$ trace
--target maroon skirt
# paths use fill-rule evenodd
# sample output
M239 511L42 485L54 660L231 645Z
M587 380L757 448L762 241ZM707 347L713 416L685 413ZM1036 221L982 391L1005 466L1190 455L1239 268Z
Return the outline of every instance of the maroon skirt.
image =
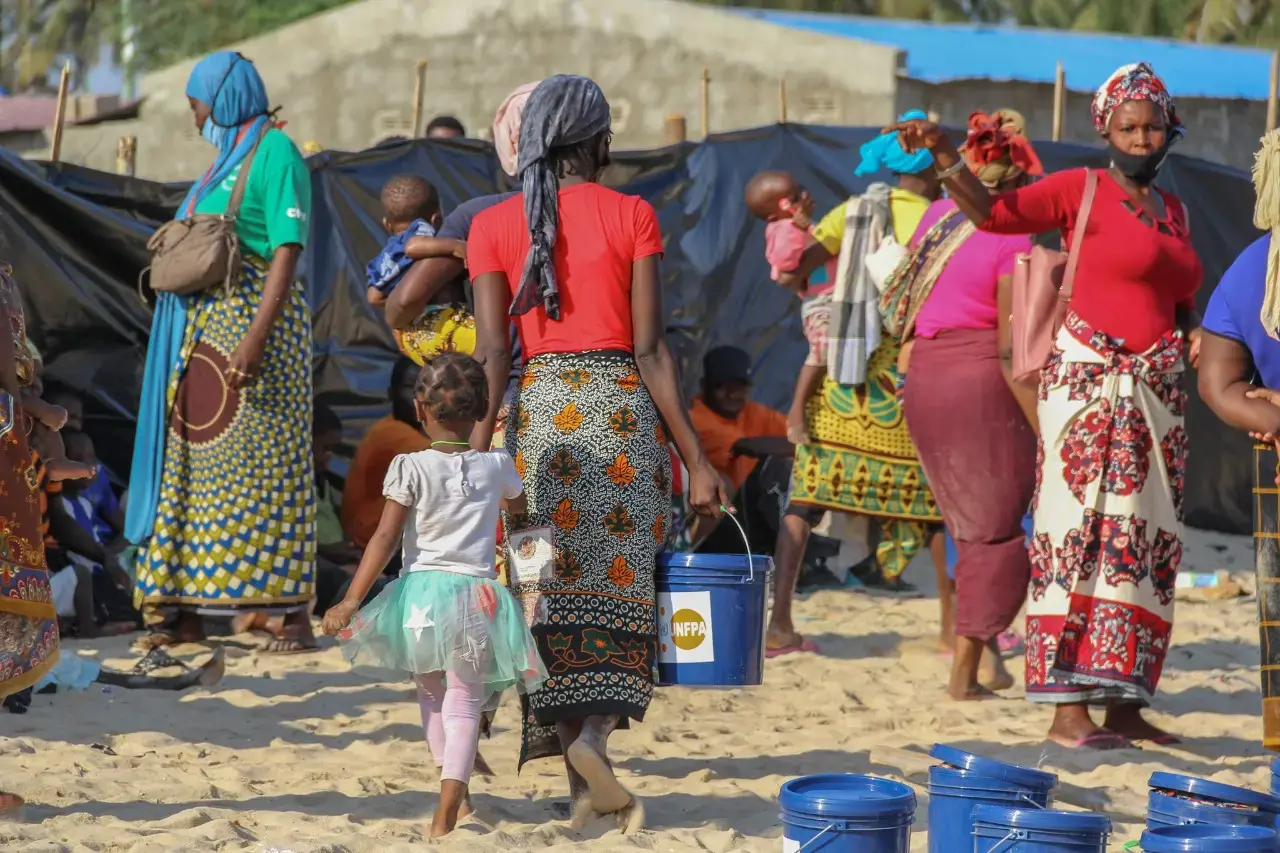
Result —
M1035 483L1037 438L1005 381L997 351L996 331L959 329L946 331L931 339L915 339L904 389L904 414L921 463L945 523L957 547L956 581L957 635L988 640L1009 628L1023 605L1030 577L1030 564L1022 522L1032 499Z

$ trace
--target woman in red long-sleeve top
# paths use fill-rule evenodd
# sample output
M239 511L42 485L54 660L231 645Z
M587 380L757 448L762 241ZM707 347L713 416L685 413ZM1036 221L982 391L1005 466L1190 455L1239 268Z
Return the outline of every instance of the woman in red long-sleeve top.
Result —
M1102 749L1126 746L1132 739L1168 743L1177 739L1143 719L1140 712L1154 695L1171 634L1176 573L1181 557L1181 518L1187 439L1184 427L1183 354L1188 343L1193 364L1200 340L1193 299L1204 272L1190 241L1186 210L1176 196L1151 186L1171 145L1183 132L1167 89L1146 63L1120 68L1098 91L1091 112L1113 162L1106 171L1070 170L1009 193L991 196L967 168L947 136L934 123L910 122L897 126L905 148L932 148L939 173L959 207L982 230L1015 235L1061 229L1069 246L1089 180L1097 185L1085 228L1069 311L1040 379L1037 410L1039 442L1027 620L1026 680L1028 699L1057 706L1048 738L1064 745ZM1088 715L1091 704L1107 709L1101 728Z

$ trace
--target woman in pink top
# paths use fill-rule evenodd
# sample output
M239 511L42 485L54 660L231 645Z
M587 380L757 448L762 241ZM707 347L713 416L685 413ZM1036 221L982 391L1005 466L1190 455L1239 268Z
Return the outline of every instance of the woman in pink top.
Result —
M909 360L904 388L904 414L933 494L957 548L956 645L948 691L956 700L984 698L992 692L979 684L979 666L985 648L997 671L985 682L995 690L1012 686L1013 680L1000 661L997 637L1012 624L1023 604L1031 571L1022 523L1034 492L1036 454L1035 387L1012 381L1010 348L1011 278L1018 255L1031 251L1031 238L977 231L951 200L935 201L921 221L912 240L915 263L903 285L912 288L906 311ZM1040 168L1028 142L1001 128L1001 121L975 113L964 155L971 170L994 192L1017 188Z

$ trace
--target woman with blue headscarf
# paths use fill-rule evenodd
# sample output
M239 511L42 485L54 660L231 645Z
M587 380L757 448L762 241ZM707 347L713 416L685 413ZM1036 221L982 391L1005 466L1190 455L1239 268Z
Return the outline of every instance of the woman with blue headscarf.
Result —
M875 520L879 540L867 565L854 573L861 584L893 592L912 592L899 576L917 552L931 542L932 530L941 520L921 470L896 397L899 345L891 335L881 333L875 287L869 281L866 260L888 236L905 247L930 204L940 196L940 184L928 151L906 152L894 134L883 134L863 144L856 176L864 177L887 171L895 176L896 187L876 182L825 215L815 228L797 269L780 277L780 285L797 287L834 257L841 258L835 282L809 287L803 312L811 347L818 336L828 355L828 369L795 392L804 408L804 430L793 430L797 446L788 506L780 532L776 555L779 574L767 638L768 655L818 651L816 645L795 631L791 611L792 597L809 533L829 510L864 515ZM945 573L944 542L939 538L933 557ZM923 112L911 111L905 118L924 118Z
M309 173L297 148L275 125L263 82L251 61L227 50L204 58L193 69L186 91L198 131L217 150L214 161L184 199L177 218L225 212L243 164L256 144L236 225L244 262L240 277L230 293L158 294L144 376L125 535L138 546L136 596L156 645L203 638L201 616L270 612L284 619L267 652L286 653L315 649L309 618L315 568L310 311L295 272L307 239L311 194Z

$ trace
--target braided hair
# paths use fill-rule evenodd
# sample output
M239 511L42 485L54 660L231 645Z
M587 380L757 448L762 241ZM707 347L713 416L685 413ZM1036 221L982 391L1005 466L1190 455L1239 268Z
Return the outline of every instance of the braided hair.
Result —
M481 364L469 355L448 351L428 359L421 370L415 388L415 398L434 419L442 422L479 421L487 414L489 405L488 383Z

